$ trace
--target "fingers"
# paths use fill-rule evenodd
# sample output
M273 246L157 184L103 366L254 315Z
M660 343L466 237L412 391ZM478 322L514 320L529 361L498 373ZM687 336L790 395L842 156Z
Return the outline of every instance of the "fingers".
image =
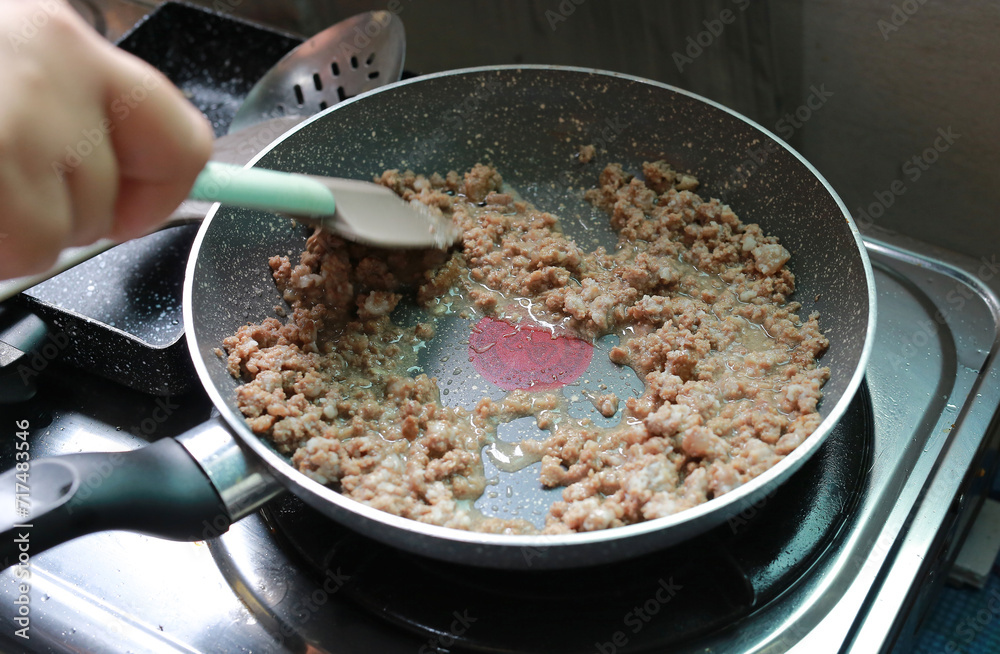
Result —
M115 209L115 219L112 237L121 240L135 237L147 232L171 213L186 197L196 177L212 153L213 135L209 122L158 72L124 53L115 52L119 61L109 87L108 109L112 125L111 137L120 172L120 193Z
M159 183L133 180L126 178L121 183L114 210L116 221L113 229L110 233L110 238L120 241L140 236L148 232L160 221L171 213L186 196L185 186L169 183ZM151 221L152 216L158 217Z
M109 235L123 241L150 231L182 201L211 152L213 134L206 120L165 77L144 63L104 41L61 1L0 0L0 29L32 21L38 28L30 38L17 39L15 47L0 49L0 151L0 278L41 272L53 262L61 249L71 245L83 245Z
M52 266L73 229L72 206L68 189L55 175L28 176L6 157L0 156L0 197L4 198L2 221L0 225L0 279L40 273Z
M119 178L118 167L110 142L106 137L91 148L86 146L91 141L81 140L76 145L87 150L87 157L80 157L80 164L65 173L64 179L72 204L72 231L68 245L73 246L86 245L106 236L110 233L114 224L116 199L119 187Z

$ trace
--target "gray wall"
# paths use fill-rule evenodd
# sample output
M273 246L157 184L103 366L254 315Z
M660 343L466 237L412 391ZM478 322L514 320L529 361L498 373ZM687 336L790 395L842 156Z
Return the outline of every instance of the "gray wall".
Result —
M876 226L907 234L936 245L978 256L992 256L1000 246L1000 131L997 104L1000 99L1000 4L993 2L948 2L941 0L827 2L809 1L801 7L803 35L801 89L824 83L835 95L802 129L801 151L826 175L853 213L874 203L889 204L889 193L894 184L897 191L881 218L872 217ZM782 0L773 5L777 13L801 3ZM950 146L938 133L950 129L956 136ZM893 30L893 6L916 10L911 16L897 11ZM783 59L784 66L795 67L794 62Z

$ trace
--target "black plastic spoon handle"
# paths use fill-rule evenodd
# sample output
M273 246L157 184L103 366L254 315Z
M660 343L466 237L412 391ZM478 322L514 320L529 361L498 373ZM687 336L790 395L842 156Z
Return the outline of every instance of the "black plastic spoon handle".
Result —
M199 464L183 446L172 438L167 438L130 452L74 454L36 460L0 475L0 563L5 569L51 547L83 535L103 530L126 529L173 540L194 541L217 535L227 530L232 520L219 495Z

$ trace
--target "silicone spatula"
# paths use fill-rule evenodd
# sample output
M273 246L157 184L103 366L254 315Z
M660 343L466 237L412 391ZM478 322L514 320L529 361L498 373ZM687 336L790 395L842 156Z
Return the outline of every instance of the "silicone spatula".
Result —
M210 161L198 177L190 193L190 199L208 201L284 214L311 225L318 225L348 239L384 248L443 248L454 242L457 234L448 217L434 213L423 204L406 202L388 188L372 182L280 172L266 169L241 167Z

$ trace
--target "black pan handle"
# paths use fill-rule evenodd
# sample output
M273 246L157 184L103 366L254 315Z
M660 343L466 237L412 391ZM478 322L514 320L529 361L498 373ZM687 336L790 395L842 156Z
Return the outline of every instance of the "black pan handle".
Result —
M183 443L168 437L142 448L128 452L72 454L30 461L0 475L0 562L3 568L30 560L31 556L79 536L105 530L125 529L173 540L188 541L203 540L223 534L233 522L281 492L281 485L246 457L227 429L216 418L178 437ZM212 456L208 463L195 457L199 451ZM228 472L223 477L217 473L220 468ZM229 487L216 488L220 480Z

